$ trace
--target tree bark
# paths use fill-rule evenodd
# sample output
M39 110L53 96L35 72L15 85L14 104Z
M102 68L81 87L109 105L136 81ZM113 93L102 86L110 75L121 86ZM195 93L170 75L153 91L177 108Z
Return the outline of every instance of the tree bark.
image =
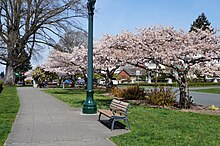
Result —
M106 71L105 81L106 79L106 89L112 88L113 87L113 83L112 79L115 71L117 71L115 70L119 68L120 67L116 67L110 70L108 68Z
M186 74L180 74L180 79L178 83L179 83L179 88L180 94L179 103L182 109L183 108L190 108L190 107L192 103L191 97L189 96L188 89L188 83Z
M10 85L14 85L15 83L15 78L14 69L12 65L8 65L7 64L6 69L5 84Z

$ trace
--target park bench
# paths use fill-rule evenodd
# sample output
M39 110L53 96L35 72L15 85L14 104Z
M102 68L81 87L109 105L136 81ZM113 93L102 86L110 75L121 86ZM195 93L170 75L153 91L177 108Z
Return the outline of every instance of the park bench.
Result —
M128 129L129 131L130 127L129 122L127 117L128 113L127 113L129 105L129 103L121 101L114 99L113 99L110 104L110 108L108 110L102 109L98 110L99 112L99 122L102 114L110 118L111 122L112 122L111 125L111 130L115 129L114 128L114 125L115 121L123 120L127 123Z

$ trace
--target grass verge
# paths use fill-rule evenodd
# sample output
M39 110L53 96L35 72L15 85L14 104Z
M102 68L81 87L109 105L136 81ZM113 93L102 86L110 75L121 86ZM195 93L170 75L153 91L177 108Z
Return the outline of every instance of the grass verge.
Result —
M62 101L63 101L68 104L68 105L72 107L76 107L81 108L83 103L86 98L86 94L84 89L62 89L58 88L56 89L51 89L43 90L46 92L54 96ZM97 107L97 108L101 108L103 109L108 108L112 98L110 97L104 96L103 93L105 93L105 90L95 90L94 93L94 97Z
M190 91L199 92L209 93L220 94L220 88L211 88L207 89L203 89L192 90Z
M19 105L20 105L16 89L15 87L11 87L5 86L4 89L0 95L0 145L3 145L11 129L13 123L15 119L17 113L19 109Z
M171 110L156 108L148 108L148 107L133 105L133 103L129 109L129 121L131 125L131 132L121 135L110 138L114 142L119 146L131 146L135 145L142 146L148 145L155 146L161 146L159 145L168 146L172 145L179 146L183 146L187 145L196 146L200 145L201 146L211 145L215 146L220 145L220 116L212 115L199 114L187 112L183 112ZM66 102L70 105L74 107L81 107L84 100L85 96L84 90L71 90L54 89L45 91ZM105 91L95 91L94 97L98 108L107 108L112 98L103 96L102 93Z

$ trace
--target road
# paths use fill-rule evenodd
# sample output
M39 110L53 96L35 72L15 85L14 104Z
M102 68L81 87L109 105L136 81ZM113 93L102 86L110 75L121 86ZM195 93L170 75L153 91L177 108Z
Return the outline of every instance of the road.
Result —
M194 103L204 105L214 105L218 107L220 107L220 94L214 94L208 93L196 92L190 91L190 96L194 97L193 98ZM211 87L191 87L190 90L201 89L216 88L220 88L220 86L213 86ZM174 88L173 86L173 91L175 91L179 89L175 87ZM151 87L147 88L149 87L145 88L146 89L153 88ZM179 98L177 95L177 100L179 100ZM177 94L178 96L178 93Z

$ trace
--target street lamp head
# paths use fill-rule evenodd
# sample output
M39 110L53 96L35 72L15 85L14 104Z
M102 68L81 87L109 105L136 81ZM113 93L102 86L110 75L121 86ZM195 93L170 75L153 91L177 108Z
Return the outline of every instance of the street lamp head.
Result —
M94 13L95 6L96 0L88 0L87 4L88 12L88 13L93 15Z
M95 4L96 0L88 0Z

